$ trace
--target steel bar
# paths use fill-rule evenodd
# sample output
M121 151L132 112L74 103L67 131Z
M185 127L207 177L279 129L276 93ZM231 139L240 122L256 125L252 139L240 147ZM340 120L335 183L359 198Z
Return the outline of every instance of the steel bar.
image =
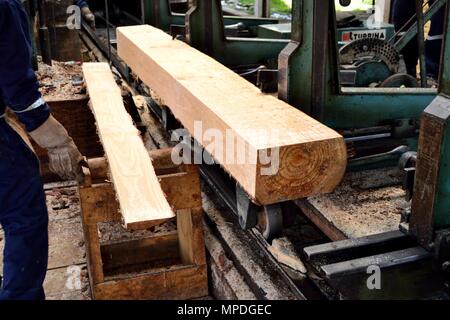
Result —
M387 268L412 262L431 258L432 254L419 246L406 249L380 254L336 263L322 266L321 271L328 279L332 279L357 273L367 273L367 268L370 266L376 265L382 268Z
M355 238L334 242L322 244L305 248L304 252L308 260L313 264L329 264L344 260L360 258L362 254L367 255L371 255L380 254L387 251L388 249L392 251L406 248L414 243L412 239L402 232L397 230L368 236L359 238Z

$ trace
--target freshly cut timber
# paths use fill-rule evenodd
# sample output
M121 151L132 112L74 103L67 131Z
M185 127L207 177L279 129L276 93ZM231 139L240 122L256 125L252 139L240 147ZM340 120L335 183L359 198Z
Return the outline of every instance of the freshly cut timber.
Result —
M140 79L159 96L188 131L241 186L256 203L264 205L332 191L341 180L346 166L346 149L342 136L331 129L291 106L271 96L262 94L255 86L215 60L158 29L145 25L139 26L121 27L117 29L119 55Z
M116 84L108 64L104 63L83 63L83 71L91 102L91 108L95 118L99 136L105 151L106 157L109 165L110 177L113 183L125 227L129 229L141 229L156 225L175 216L166 199L154 170L150 157L139 134L124 106L120 89Z

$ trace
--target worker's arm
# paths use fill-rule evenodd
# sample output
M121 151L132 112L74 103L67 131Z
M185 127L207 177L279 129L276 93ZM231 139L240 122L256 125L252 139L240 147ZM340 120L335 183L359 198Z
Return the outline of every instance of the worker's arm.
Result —
M82 16L85 20L91 27L95 29L95 16L91 11L88 5L88 3L84 0L74 0L74 4L80 7Z
M81 8L86 7L84 6L88 6L87 2L84 0L74 0L74 4L80 7Z
M32 131L42 124L50 116L50 111L47 105L41 101L41 95L38 90L39 86L35 75L31 67L31 55L32 51L31 44L27 27L27 18L19 0L15 1L10 1L0 0L0 34L3 34L0 38L0 86L5 103L18 114L19 120L25 124L28 131ZM32 106L28 112L21 112Z
M24 124L31 137L42 147L48 150L50 162L50 169L64 178L71 179L82 177L80 163L83 159L74 143L62 125L51 116L49 108L41 96L37 79L31 65L31 54L32 50L27 17L20 0L14 0L10 1L0 0L0 48L0 94L8 107L17 115L19 120Z

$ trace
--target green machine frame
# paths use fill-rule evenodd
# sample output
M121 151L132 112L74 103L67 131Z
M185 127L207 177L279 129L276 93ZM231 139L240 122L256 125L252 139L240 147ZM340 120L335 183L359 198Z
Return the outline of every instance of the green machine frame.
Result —
M291 43L281 52L279 60L279 97L331 127L338 130L356 129L389 125L394 127L419 120L420 114L436 95L436 90L432 89L388 88L341 88L338 75L338 51L336 39L336 27L333 1L309 0L293 1L293 29Z
M144 22L159 28L165 31L170 31L171 26L185 26L185 19L186 15L183 13L178 13L172 12L170 5L170 0L143 0L142 6L144 17ZM244 17L236 16L229 16L225 15L223 18L223 23L227 26L242 23L247 28L252 31L252 34L256 34L257 30L257 26L264 24L278 24L278 20L269 18ZM212 17L217 20L216 25L218 20L222 20L222 14L221 17Z
M171 25L184 25L185 15L180 13L175 13L171 11L170 4L170 0L141 0L141 7L143 11L144 23L149 24L156 27L168 32Z
M366 150L357 153L356 159L370 155L385 155L373 160L354 162L349 165L364 168L368 164L378 163L378 166L394 165L401 154L408 150L416 150L420 115L436 95L436 89L418 88L342 88L339 82L338 69L339 61L334 1L308 0L293 0L292 23L293 27L290 41L282 40L254 38L234 38L225 36L220 0L192 0L190 8L186 15L186 38L188 43L228 66L251 65L264 65L269 68L278 69L278 86L279 98L287 102L342 133L348 139L361 136L369 137L372 151ZM392 154L386 155L389 150L396 150ZM414 30L410 30L407 34L414 34ZM401 146L406 148L395 149Z
M401 155L410 150L416 150L420 116L424 109L436 96L436 89L424 88L354 88L341 86L338 71L339 61L334 1L308 0L293 1L292 41L280 52L278 63L278 92L279 98L310 115L321 122L343 134L350 148L356 150L349 158L349 170L357 170L396 165Z
M219 0L190 0L190 10L186 14L186 39L189 44L211 56L222 63L228 66L257 65L269 65L276 67L278 56L282 49L287 45L288 40L249 38L225 37L225 26L227 21L222 16L222 8ZM262 21L260 18L256 20ZM250 21L256 18L251 18Z
M279 74L279 97L338 131L351 135L355 132L362 135L387 130L397 145L406 145L411 149L416 149L418 142L419 123L421 125L412 207L407 235L399 231L374 236L377 242L381 236L392 242L405 241L405 246L416 246L417 242L409 243L410 235L424 247L415 247L400 251L386 252L387 261L401 261L405 254L411 254L411 260L428 259L433 249L439 261L446 262L450 271L450 185L450 130L448 124L450 120L450 63L443 58L439 95L435 89L381 88L341 88L338 75L338 45L336 39L335 9L333 1L315 0L293 0L293 27L290 41L261 39L232 38L225 36L220 0L192 0L190 8L186 15L173 14L177 18L169 23L186 25L186 38L189 43L229 66L266 63L270 59L278 60ZM447 20L443 57L450 56L450 25ZM358 239L348 241L350 245L359 249ZM370 241L363 240L371 246Z
M188 43L212 56L219 61L230 66L256 64L263 64L270 60L277 59L279 70L279 97L337 130L348 130L391 125L398 136L417 136L418 122L421 113L436 95L436 89L386 88L341 88L338 75L338 47L336 39L336 27L333 1L309 0L301 0L293 1L293 27L291 41L267 39L248 39L225 37L220 2L215 0L191 0L192 6L186 15L186 36ZM413 126L415 130L410 129L409 125Z

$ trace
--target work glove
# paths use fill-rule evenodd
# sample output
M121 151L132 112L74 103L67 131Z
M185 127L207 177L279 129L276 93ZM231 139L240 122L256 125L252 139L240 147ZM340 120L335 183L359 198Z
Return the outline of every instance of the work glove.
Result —
M92 29L95 29L95 16L91 11L88 6L85 6L81 8L81 13L84 20L90 25Z
M67 130L51 115L40 127L29 133L29 134L38 145L48 151L49 161L49 167L52 172L58 174L62 179L71 180L76 180L81 183L83 181L83 177L81 165L85 160L77 148L72 138L68 134Z

